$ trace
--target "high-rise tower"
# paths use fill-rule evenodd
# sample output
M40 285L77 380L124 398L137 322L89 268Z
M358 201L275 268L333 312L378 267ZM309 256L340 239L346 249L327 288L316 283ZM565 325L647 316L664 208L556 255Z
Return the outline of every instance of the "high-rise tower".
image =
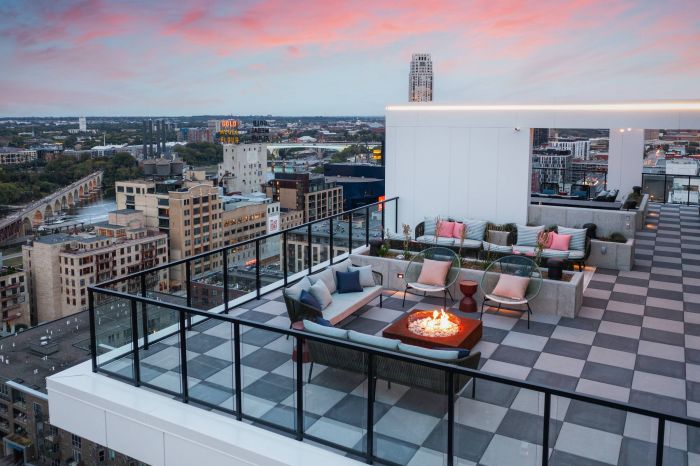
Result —
M412 55L412 59L409 76L409 102L431 102L433 99L433 70L432 66L431 55L427 53L418 53Z

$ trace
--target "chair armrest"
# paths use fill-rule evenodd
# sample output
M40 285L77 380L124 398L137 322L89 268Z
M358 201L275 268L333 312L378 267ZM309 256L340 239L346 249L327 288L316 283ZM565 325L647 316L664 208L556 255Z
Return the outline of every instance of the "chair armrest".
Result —
M383 276L380 272L372 270L373 277L375 282L375 285L378 285L383 286Z
M415 228L415 236L413 237L417 238L424 235L425 226L425 222L420 222Z

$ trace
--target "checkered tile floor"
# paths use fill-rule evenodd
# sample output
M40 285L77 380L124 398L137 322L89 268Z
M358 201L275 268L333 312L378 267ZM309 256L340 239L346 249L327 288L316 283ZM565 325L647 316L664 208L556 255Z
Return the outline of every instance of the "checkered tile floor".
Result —
M528 331L524 316L485 314L483 339L476 347L482 354L481 370L680 414L700 417L700 221L697 208L652 205L646 229L637 233L636 266L633 272L596 269L584 293L584 307L576 319L536 315ZM468 387L456 403L456 453L460 464L507 465L541 464L543 398L536 393L486 381L478 382L474 400ZM550 430L551 465L655 464L656 423L637 415L553 397ZM403 465L445 464L446 397L381 381L377 388L375 412L375 453L380 457ZM245 329L242 336L244 412L279 425L293 427L295 399L294 367L290 359L293 341L262 330ZM363 377L315 365L310 383L304 383L305 431L343 445L362 449L366 431L364 419L367 384ZM191 397L233 409L231 325L205 321L188 334L188 370ZM340 326L375 335L409 309L442 304L440 299L408 296L405 309L401 305L402 293L386 292L383 309L375 301ZM152 346L142 357L142 380L179 392L179 351L177 335ZM700 464L700 431L669 423L666 428L665 465ZM289 324L279 291L232 311L237 316L287 328ZM114 361L110 368L130 376L129 360ZM479 314L460 314L477 319Z

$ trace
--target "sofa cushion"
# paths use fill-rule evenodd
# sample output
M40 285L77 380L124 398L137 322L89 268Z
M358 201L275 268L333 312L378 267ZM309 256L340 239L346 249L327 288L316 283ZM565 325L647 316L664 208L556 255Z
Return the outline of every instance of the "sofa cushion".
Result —
M565 259L570 258L570 251L563 251L551 249L543 249L542 252L542 257L547 258L558 258Z
M513 249L513 247L511 246L495 244L484 241L482 245L483 245L483 249L486 251L490 251L500 253L511 253Z
M331 294L336 292L337 287L335 273L330 267L322 271L308 276L310 281L312 285L317 283L319 281L323 281L326 287Z
M286 288L285 291L286 296L296 301L300 301L301 293L304 289L308 291L312 284L306 276L302 278L295 284Z
M360 308L365 304L375 298L381 293L382 287L378 285L364 288L362 292L353 293L337 294L333 295L333 300L329 306L322 310L323 318L335 323L339 322L345 316L349 315L356 310Z
M537 242L539 234L544 230L544 226L538 226L532 227L524 225L516 225L517 229L517 238L516 245L521 246L529 246L533 247L537 246Z
M550 232L548 243L546 248L561 251L568 251L572 237L572 235L568 234L558 234L554 232Z
M556 235L556 232L547 231L543 231L539 233L537 241L538 245L542 243L543 249L550 248L555 249L551 247L551 246L554 239ZM568 251L568 244L566 249Z
M344 260L333 265L329 267L332 271L334 280L336 280L337 280L336 274L336 272L347 272L352 264L352 263L349 258ZM337 281L336 282L336 286L337 285Z
M466 239L462 240L458 239L453 240L455 241L454 245L455 247L459 247L461 242L461 247L464 249L478 249L481 247L482 243L481 241Z
M523 277L506 274L501 274L497 284L491 293L494 295L516 300L521 300L525 297L525 293L529 282L529 277Z
M396 351L400 343L400 340L381 337L350 330L348 333L348 339L354 342L384 349Z
M302 290L299 301L304 304L310 307L319 311L322 309L321 304L310 292L306 290Z
M467 239L481 241L483 241L487 225L486 221L475 219L456 219L460 221L465 224L467 231Z
M308 320L303 320L304 329L312 333L320 335L342 339L347 339L348 331L343 329L322 325L312 322Z
M446 261L438 261L424 258L419 277L416 282L423 284L437 286L445 286L446 278L452 264L452 262Z
M424 219L424 235L436 235L437 230L437 226L438 220L442 218L447 219L447 216L426 216Z
M567 234L571 235L571 239L569 249L572 250L584 251L587 231L586 229L577 229L559 226L557 228L559 234Z
M457 360L459 356L459 351L455 350L446 350L430 349L404 343L400 343L398 346L399 351L415 356L431 359L446 361L450 361Z
M454 238L437 237L437 238L433 235L424 235L417 238L416 241L426 244L436 244L442 246L452 246L456 243Z
M360 271L354 271L352 272L336 272L337 292L340 294L358 292L360 292L364 289L360 283Z
M362 287L374 286L375 284L374 278L372 272L372 265L362 266L356 266L352 265L349 267L349 271L358 271L359 275L360 283Z
M585 251L581 251L574 250L570 251L569 252L568 258L576 260L577 259L583 259L585 255Z
M459 241L464 236L465 240L467 237L467 229L466 225L460 222L455 222L454 225L452 233L452 237Z
M321 306L322 310L326 308L330 305L333 300L330 292L322 280L319 280L311 286L308 291L317 299Z
M454 229L455 223L450 221L445 220L441 220L438 224L437 229L437 237L453 238L452 233Z
M506 231L494 230L489 230L486 237L487 241L492 244L497 245L504 246L508 246L509 238L510 233Z
M535 253L535 247L533 246L521 246L516 245L512 246L512 251L517 254L528 255L534 255Z

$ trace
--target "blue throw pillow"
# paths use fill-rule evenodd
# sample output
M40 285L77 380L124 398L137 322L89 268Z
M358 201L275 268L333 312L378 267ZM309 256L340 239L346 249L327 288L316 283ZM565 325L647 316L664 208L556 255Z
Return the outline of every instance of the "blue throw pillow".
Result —
M325 319L318 317L317 317L315 321L315 323L323 326L329 327L333 327L333 324L329 321Z
M336 271L337 291L341 294L345 293L358 292L362 292L363 289L360 283L360 271L348 272L342 272Z
M299 301L303 304L308 306L315 310L321 311L321 305L319 301L312 294L305 290L302 290Z

